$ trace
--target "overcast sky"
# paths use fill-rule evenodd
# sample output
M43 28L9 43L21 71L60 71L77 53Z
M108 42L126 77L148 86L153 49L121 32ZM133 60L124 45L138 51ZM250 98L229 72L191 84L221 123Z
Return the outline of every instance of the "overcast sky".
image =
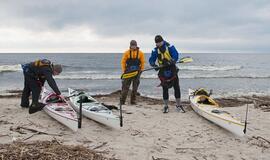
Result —
M129 41L133 39L137 40L138 44L144 52L149 53L155 45L154 38L156 34L161 34L165 40L175 45L179 51L188 53L201 52L232 52L253 53L270 52L270 0L15 0L0 0L0 52L32 52L36 53L53 52L122 52L129 47Z

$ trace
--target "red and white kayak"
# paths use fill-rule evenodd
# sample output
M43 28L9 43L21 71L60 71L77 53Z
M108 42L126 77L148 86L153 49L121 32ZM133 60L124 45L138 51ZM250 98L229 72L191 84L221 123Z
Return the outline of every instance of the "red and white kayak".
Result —
M44 87L42 88L40 102L46 104L46 105L43 109L46 113L55 119L59 122L63 124L74 131L77 131L78 127L78 120L76 111L68 104L64 98L58 96L53 92L48 90Z

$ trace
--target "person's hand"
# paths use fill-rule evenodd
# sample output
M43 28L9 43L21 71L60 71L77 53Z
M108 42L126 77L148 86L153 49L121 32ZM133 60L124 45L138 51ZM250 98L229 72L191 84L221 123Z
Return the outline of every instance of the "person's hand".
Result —
M155 70L156 71L157 71L160 69L158 68L159 66L155 64L151 64L151 65Z
M58 98L59 96L62 100L66 100L67 102L68 99L69 98L62 95L58 95Z
M176 63L177 62L173 59L172 59L169 61L170 65L175 65Z
M157 67L159 66L154 63L149 65L152 67Z
M170 59L172 60L165 60L164 63L165 66L171 66L176 64L174 63L176 63L174 59Z

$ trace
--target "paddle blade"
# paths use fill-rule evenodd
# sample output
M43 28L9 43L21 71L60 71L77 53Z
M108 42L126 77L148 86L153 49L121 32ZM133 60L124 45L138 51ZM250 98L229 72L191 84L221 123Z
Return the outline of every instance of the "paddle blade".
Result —
M121 79L126 79L134 77L138 75L139 73L139 71L132 71L134 72L124 73L122 74Z
M179 63L186 63L193 62L193 59L190 57L184 57L180 59Z

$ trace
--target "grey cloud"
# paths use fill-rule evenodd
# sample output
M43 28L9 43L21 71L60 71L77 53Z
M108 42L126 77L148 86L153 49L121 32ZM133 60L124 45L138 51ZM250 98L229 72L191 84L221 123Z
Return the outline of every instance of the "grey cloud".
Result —
M159 33L172 37L189 38L230 38L257 39L270 40L269 30L270 24L269 18L270 2L267 0L256 1L250 0L225 0L221 1L209 0L173 0L169 1L163 0L139 0L135 1L127 0L119 0L115 1L105 0L90 1L76 0L60 0L48 1L34 0L14 1L10 1L0 2L1 6L0 8L5 14L10 16L6 22L15 24L19 18L20 25L27 27L33 27L33 29L49 29L60 30L69 25L86 25L95 30L96 33L103 36L120 36L130 34L146 34L153 35Z

